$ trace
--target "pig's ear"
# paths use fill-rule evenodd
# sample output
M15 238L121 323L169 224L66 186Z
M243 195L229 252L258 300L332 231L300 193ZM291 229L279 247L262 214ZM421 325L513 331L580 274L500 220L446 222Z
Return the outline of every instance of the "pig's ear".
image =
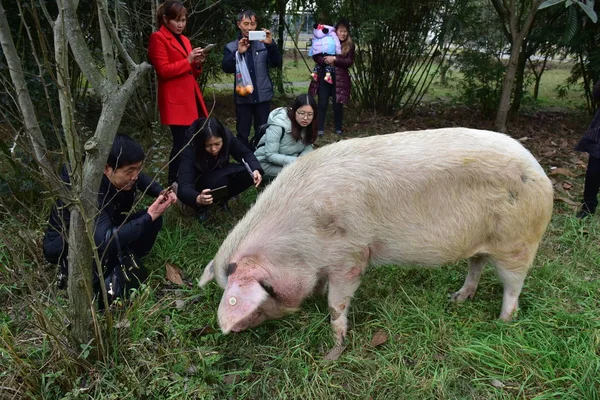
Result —
M198 283L199 287L203 287L204 286L209 282L214 279L215 276L214 271L214 260L211 260L205 268L205 269Z
M257 315L254 315L261 305L269 296L259 282L253 279L240 281L233 279L229 279L226 287L219 307L218 314L219 324L224 334L226 334L231 331L240 331L254 326L253 321Z

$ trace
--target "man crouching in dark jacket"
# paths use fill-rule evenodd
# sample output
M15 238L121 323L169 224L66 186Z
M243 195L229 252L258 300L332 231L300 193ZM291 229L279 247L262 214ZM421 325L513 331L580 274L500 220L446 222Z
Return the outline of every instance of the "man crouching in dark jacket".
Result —
M122 251L132 252L140 258L146 256L150 251L162 226L162 215L177 199L173 192L162 194L162 187L141 171L145 155L140 145L127 135L116 135L107 161L98 194L98 203L99 211L95 221L94 238L104 268L104 278L108 277L118 261L117 240ZM43 241L43 253L48 262L60 265L59 285L64 287L68 273L67 258L67 239L70 219L69 211L62 201L58 200L49 217L49 226ZM151 196L157 198L148 208L134 213L130 213L135 204L138 190ZM100 286L95 266L93 278L94 290L98 294ZM140 266L141 271L134 273L142 282L147 275L144 267ZM69 186L69 177L66 166L63 166L61 177Z

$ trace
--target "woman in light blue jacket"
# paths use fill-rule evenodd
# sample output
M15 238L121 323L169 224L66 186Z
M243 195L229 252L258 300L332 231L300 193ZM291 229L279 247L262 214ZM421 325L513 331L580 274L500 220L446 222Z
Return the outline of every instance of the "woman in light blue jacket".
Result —
M309 94L302 94L296 98L291 108L281 107L274 110L269 114L268 121L269 125L266 132L260 140L254 153L264 171L264 177L275 178L285 166L294 162L298 157L308 153L313 150L313 144L317 138L317 105L315 99Z

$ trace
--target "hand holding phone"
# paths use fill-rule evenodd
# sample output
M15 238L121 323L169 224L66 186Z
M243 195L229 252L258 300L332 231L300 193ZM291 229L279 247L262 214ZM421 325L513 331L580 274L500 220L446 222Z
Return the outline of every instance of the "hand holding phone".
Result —
M261 30L262 31L249 31L248 38L250 41L259 40L265 40L266 38L266 32Z

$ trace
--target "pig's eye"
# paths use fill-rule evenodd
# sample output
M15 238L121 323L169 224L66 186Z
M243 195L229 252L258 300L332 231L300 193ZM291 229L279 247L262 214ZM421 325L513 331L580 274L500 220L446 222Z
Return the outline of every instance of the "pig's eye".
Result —
M264 290L272 297L276 298L277 296L272 286L267 283L263 281L259 281L259 283Z

